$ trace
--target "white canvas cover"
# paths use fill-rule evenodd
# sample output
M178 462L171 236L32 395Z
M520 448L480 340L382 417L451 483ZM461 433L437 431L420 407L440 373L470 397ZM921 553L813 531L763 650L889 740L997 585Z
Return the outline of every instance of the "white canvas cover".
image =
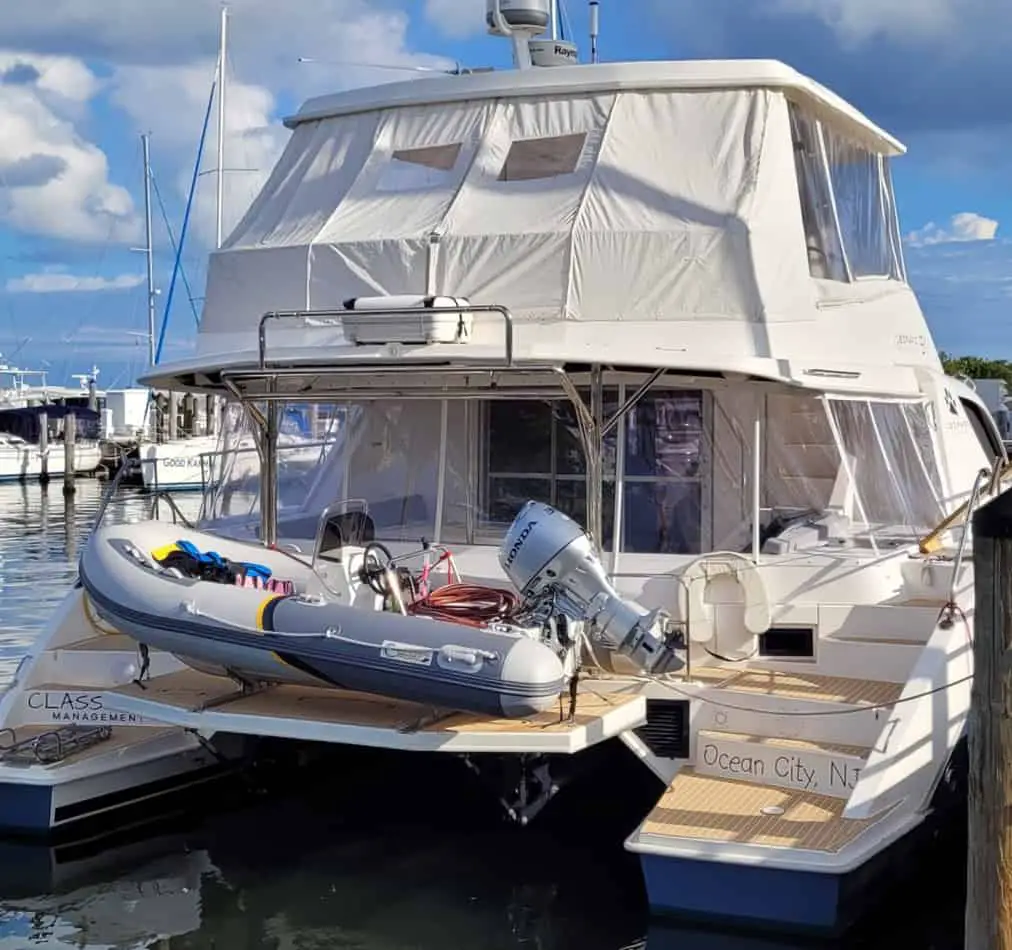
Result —
M267 311L331 311L357 296L440 294L510 308L516 323L515 358L725 369L818 388L831 370L836 386L866 392L917 392L913 366L938 364L924 317L895 257L896 272L867 280L862 259L852 253L849 272L829 280L812 269L812 229L860 224L862 205L819 199L819 221L802 208L793 125L799 107L858 146L863 169L877 170L900 147L845 104L783 67L717 83L715 64L622 64L434 80L394 86L393 92L357 91L303 109L288 146L263 189L222 249L212 255L196 358L147 378L161 385L174 374L257 359L259 318ZM292 360L350 356L338 329L273 324L270 348ZM502 323L479 321L470 342L438 358L502 358ZM857 186L856 201L878 194L880 180L867 174L846 179ZM819 174L828 166L816 149L804 158ZM430 268L430 237L440 239ZM370 360L390 359L377 350Z
M754 321L812 300L796 198L782 192L794 178L783 96L761 89L686 93L617 92L552 99L500 100L414 106L335 117L299 125L267 185L221 251L212 256L202 333L218 333L250 327L266 309L332 309L350 296L425 292L427 235L441 232L434 289L474 301L509 305L518 320L637 321L707 319ZM459 148L450 168L427 168L421 163L397 179L398 154ZM519 142L544 151L544 161L529 160L520 180L502 180L502 170ZM575 150L572 166L552 164Z

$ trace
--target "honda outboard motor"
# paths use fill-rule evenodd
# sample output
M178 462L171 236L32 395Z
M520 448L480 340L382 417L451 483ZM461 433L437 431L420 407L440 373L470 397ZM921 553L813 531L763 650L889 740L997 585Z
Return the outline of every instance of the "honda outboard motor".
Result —
M648 611L635 603L621 598L609 581L587 535L575 521L547 504L528 500L514 520L500 549L500 563L508 577L528 603L552 598L557 611L570 619L588 624L592 639L625 656L645 672L661 674L679 668L685 663L676 655L674 643L668 632L668 617L662 610Z

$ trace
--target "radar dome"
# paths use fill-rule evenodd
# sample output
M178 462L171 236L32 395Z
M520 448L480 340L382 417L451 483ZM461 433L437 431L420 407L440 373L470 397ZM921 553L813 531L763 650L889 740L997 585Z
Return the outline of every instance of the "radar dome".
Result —
M487 13L486 17L487 25L492 32L496 32L496 23L494 14L497 3L502 18L511 29L535 34L544 32L551 24L552 0L486 0Z

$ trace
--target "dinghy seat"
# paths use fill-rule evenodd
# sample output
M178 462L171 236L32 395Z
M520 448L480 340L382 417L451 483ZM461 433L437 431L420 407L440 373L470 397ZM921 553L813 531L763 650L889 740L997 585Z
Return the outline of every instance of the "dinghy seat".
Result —
M353 510L333 515L325 523L316 555L325 560L340 562L343 548L346 544L362 547L375 540L375 525L373 520L365 511Z

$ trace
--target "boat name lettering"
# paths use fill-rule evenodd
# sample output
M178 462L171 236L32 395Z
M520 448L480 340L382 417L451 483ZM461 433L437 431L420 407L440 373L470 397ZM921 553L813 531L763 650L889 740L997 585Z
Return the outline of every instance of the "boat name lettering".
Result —
M32 723L41 724L52 722L139 725L145 723L142 716L105 709L104 697L101 692L55 691L31 691L26 694L26 703Z
M523 529L514 543L511 547L506 559L506 567L511 566L533 529L539 523L535 520L531 520Z
M202 460L198 455L193 457L170 457L155 460L158 464L167 467L200 467Z
M844 791L855 788L861 769L846 759L826 757L808 757L766 749L744 752L729 752L716 743L708 742L702 746L700 756L704 765L728 777L770 778L777 784L805 790Z

